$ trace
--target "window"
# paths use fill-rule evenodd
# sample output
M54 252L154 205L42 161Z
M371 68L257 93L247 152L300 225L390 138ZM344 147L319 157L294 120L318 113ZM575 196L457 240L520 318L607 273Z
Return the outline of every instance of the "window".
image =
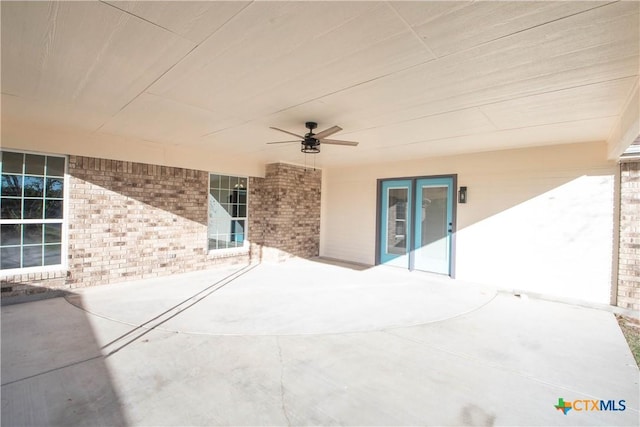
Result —
M223 175L210 174L209 193L209 213L208 228L209 250L213 250L240 247L244 246L246 237L247 215L247 178Z
M64 157L29 154L5 151L0 151L0 270L16 269L57 265L62 264L63 211L65 161Z

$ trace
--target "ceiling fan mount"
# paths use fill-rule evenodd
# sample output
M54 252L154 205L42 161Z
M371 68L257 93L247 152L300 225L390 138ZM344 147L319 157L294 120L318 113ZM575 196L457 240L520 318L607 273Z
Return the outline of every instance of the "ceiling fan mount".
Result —
M270 142L266 144L273 144L299 142L301 143L301 152L311 154L315 154L319 153L321 144L352 146L357 146L359 142L325 139L329 136L342 130L339 126L334 126L327 129L316 134L312 131L317 128L318 123L311 121L305 123L305 127L309 130L304 136L278 128L272 127L270 128L299 138L298 140L290 141L284 141Z

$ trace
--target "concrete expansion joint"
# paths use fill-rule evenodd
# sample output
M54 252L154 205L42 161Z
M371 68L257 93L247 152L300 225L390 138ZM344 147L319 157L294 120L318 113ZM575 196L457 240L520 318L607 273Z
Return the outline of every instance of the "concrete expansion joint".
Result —
M278 353L280 368L280 390L281 406L283 414L287 422L287 426L289 427L292 425L286 408L285 399L284 373L284 364L282 354L282 346L281 348L280 340L277 335L275 338L278 349Z

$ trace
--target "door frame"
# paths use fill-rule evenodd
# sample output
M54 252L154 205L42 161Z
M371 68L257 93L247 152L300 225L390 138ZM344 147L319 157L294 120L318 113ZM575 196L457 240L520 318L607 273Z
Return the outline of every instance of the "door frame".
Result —
M457 207L458 203L457 198L458 187L457 180L457 174L443 174L439 175L414 176L404 177L381 178L377 179L376 204L376 223L375 256L375 265L382 265L381 256L381 235L382 209L381 205L382 199L382 184L386 181L411 181L410 200L415 202L417 194L417 181L423 179L450 178L453 184L452 217L452 225L450 263L450 270L449 277L455 278L456 274L456 246L457 224ZM415 265L414 242L416 228L416 222L411 220L409 238L408 269L413 272ZM415 209L412 204L411 209Z

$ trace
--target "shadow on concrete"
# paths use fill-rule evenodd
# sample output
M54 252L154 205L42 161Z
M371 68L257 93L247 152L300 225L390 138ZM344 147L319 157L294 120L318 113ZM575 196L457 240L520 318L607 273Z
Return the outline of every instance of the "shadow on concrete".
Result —
M367 270L375 266L365 264L346 261L336 259L327 257L314 257L307 260L314 262L335 266L357 271L362 271Z
M4 298L1 313L1 337L2 341L1 356L1 424L9 426L80 425L101 425L124 426L128 424L115 384L106 361L100 349L100 341L106 338L97 336L92 322L84 311L77 310L60 297L21 303L19 298L9 298L14 304L6 306Z

